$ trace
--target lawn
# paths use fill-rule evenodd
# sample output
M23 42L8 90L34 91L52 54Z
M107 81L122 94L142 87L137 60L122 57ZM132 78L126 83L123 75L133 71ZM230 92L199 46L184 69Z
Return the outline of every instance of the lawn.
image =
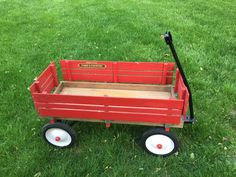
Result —
M172 176L236 176L236 22L236 6L235 1L199 0L191 1L165 0L115 0L111 1L105 0L53 0L49 1L41 0L36 1L14 0L9 1L0 0L0 94L1 98L0 111L0 176L34 177L55 176L130 176ZM42 126L49 120L40 120L34 108L28 87L36 76L53 60L57 62L62 58L73 59L135 61L173 61L168 48L160 36L168 29L172 32L176 48L192 88L195 112L198 122L193 125L185 125L183 129L173 129L181 144L178 154L165 158L151 156L142 150L137 143L141 135L147 127L128 125L112 125L110 129L106 129L104 124L98 123L78 123L74 127L78 137L76 146L69 149L55 149L44 142L40 134Z

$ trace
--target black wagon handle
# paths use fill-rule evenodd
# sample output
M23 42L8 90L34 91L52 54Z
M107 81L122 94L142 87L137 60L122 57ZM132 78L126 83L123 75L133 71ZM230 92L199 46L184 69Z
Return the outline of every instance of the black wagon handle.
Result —
M184 71L181 64L175 49L172 38L171 32L167 32L164 34L164 38L167 45L169 45L171 51L174 59L175 59L176 64L183 79L183 81L188 90L189 94L189 106L190 116L187 116L185 120L183 120L187 123L194 123L195 120L193 106L192 96L189 84L188 83L187 79L184 73Z

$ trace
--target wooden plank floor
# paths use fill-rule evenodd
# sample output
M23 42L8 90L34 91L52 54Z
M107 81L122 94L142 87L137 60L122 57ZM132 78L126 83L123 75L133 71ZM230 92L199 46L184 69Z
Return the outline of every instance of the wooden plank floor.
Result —
M59 84L60 89L56 89L58 94L71 95L92 96L103 96L114 97L133 98L137 98L158 99L166 99L175 98L173 94L173 89L171 85L166 86L164 85L159 85L161 86L155 85L128 84L108 83L84 82L68 82L64 81Z

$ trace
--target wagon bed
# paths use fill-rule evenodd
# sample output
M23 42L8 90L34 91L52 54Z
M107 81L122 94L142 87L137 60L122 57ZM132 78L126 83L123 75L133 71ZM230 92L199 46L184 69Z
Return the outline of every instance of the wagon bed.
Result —
M85 121L98 121L108 123L124 123L129 124L158 125L183 128L183 120L186 115L188 107L188 91L178 70L176 72L175 83L173 86L174 63L152 62L119 62L72 60L60 60L63 81L59 82L57 76L55 62L51 63L30 87L36 109L41 117L54 117L58 119L65 119Z
M113 97L134 98L159 99L175 99L174 89L172 85L168 85L162 86L158 85L138 84L125 84L107 83L85 82L79 82L61 81L57 89L54 93L65 95L70 95L91 96L104 96Z

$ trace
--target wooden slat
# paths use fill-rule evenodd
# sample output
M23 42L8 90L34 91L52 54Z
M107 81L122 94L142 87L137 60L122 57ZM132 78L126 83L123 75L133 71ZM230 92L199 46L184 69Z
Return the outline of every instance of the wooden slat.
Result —
M91 74L110 75L112 74L112 70L104 69L99 69L101 70L97 69L75 69L71 68L70 71L72 75L77 74ZM62 67L64 68L60 69L62 70L62 73L66 73L67 68Z
M109 120L113 121L114 120L124 121L131 122L146 122L161 123L166 124L164 123L173 124L179 124L182 117L178 116L173 116L167 115L169 116L163 115L159 115L143 113L137 113L117 112L112 112L94 111L88 110L90 111L80 110L76 110L58 109L54 109L40 108L39 111L40 115L44 117L45 116L57 117L72 118L80 118L78 117L90 119Z
M35 105L39 108L45 108L56 109L61 108L68 109L72 109L77 110L75 109L84 110L95 110L99 111L100 110L104 110L104 105L98 105L82 104L74 104L58 103L49 103L35 102Z
M168 63L164 63L163 68L162 76L161 80L161 84L164 84L165 85L167 81L168 65Z
M51 80L41 91L41 92L45 92L50 93L50 92L55 86L55 84L53 80Z
M168 69L167 76L166 84L172 84L173 78L173 76L174 72L170 72L170 71L174 71L175 63L168 63L167 69L168 67L167 71Z
M51 69L50 66L51 68L50 64L41 74L37 79L37 81L40 81L38 82L43 83L48 79L49 75L53 74L51 73Z
M181 110L175 109L159 109L140 107L124 107L112 106L108 106L107 110L110 111L119 112L123 112L140 113L156 114L161 115L176 115L180 116L182 112Z
M104 64L105 66L104 70L105 69L112 69L112 62L108 61L95 61L89 60L91 61L87 60L60 60L60 62L61 68L66 67L67 67L66 64L66 62L68 62L70 67L70 69L75 68L79 68L79 65L82 64Z
M132 70L118 70L117 73L119 75L134 76L155 76L153 77L158 76L162 76L163 72L164 71L142 71L136 70L138 71Z
M34 101L38 102L59 103L63 103L84 104L91 104L120 106L141 107L165 108L177 109L181 109L182 111L183 105L183 100L173 100L157 99L159 100L153 99L145 99L125 98L120 98L104 97L100 97L92 96L94 97L88 96L78 96L54 94L40 94L36 93L34 94L33 95Z
M112 70L113 77L113 81L114 83L118 82L118 76L117 78L118 72L118 66L117 62L113 62L113 72Z
M88 75L89 74L85 75L77 74L72 74L71 76L71 80L80 81L88 81L103 82L112 82L113 80L113 76L111 75L92 75L94 74Z
M181 117L179 116L161 115L149 114L145 113L143 114L139 113L135 113L119 112L110 112L105 114L108 117L105 117L105 119L112 120L116 120L132 122L147 122L160 123L167 124L165 123L172 124L179 124L180 122Z
M179 80L180 74L178 69L176 69L176 74L175 83L174 92L176 93L178 89Z
M176 115L180 116L182 112L181 110L175 109L159 109L140 107L127 107L111 106L107 106L106 109L106 111L117 112L121 112L140 113L156 114L161 115ZM88 105L82 104L73 104L51 103L47 103L35 102L35 105L39 108L44 108L57 109L59 108L79 110L90 110L105 111L105 106L103 105L92 105L86 104Z
M53 78L53 79L56 87L59 83L56 69L56 65L55 62L53 62L49 65L51 65L51 67Z
M185 116L183 117L186 117L189 106L189 93L187 89L186 90L184 99L184 103L183 112L182 114Z
M44 82L39 82L39 87L40 85L41 90L45 90L49 85L51 85L52 82L54 86L55 85L53 75L51 74L49 74L47 78Z
M53 117L57 117L74 118L79 118L77 117L85 118L90 119L88 118L95 119L102 119L103 116L104 118L104 112L98 111L87 110L89 111L82 110L78 110L64 109L54 109L40 108L38 109L40 116L45 117L49 117L47 116Z
M127 83L135 83L150 84L160 84L161 82L161 77L151 77L135 76L128 76L118 75L118 82Z
M118 70L137 70L135 71L139 70L143 71L158 70L162 70L163 68L163 64L165 63L161 62L118 62Z

